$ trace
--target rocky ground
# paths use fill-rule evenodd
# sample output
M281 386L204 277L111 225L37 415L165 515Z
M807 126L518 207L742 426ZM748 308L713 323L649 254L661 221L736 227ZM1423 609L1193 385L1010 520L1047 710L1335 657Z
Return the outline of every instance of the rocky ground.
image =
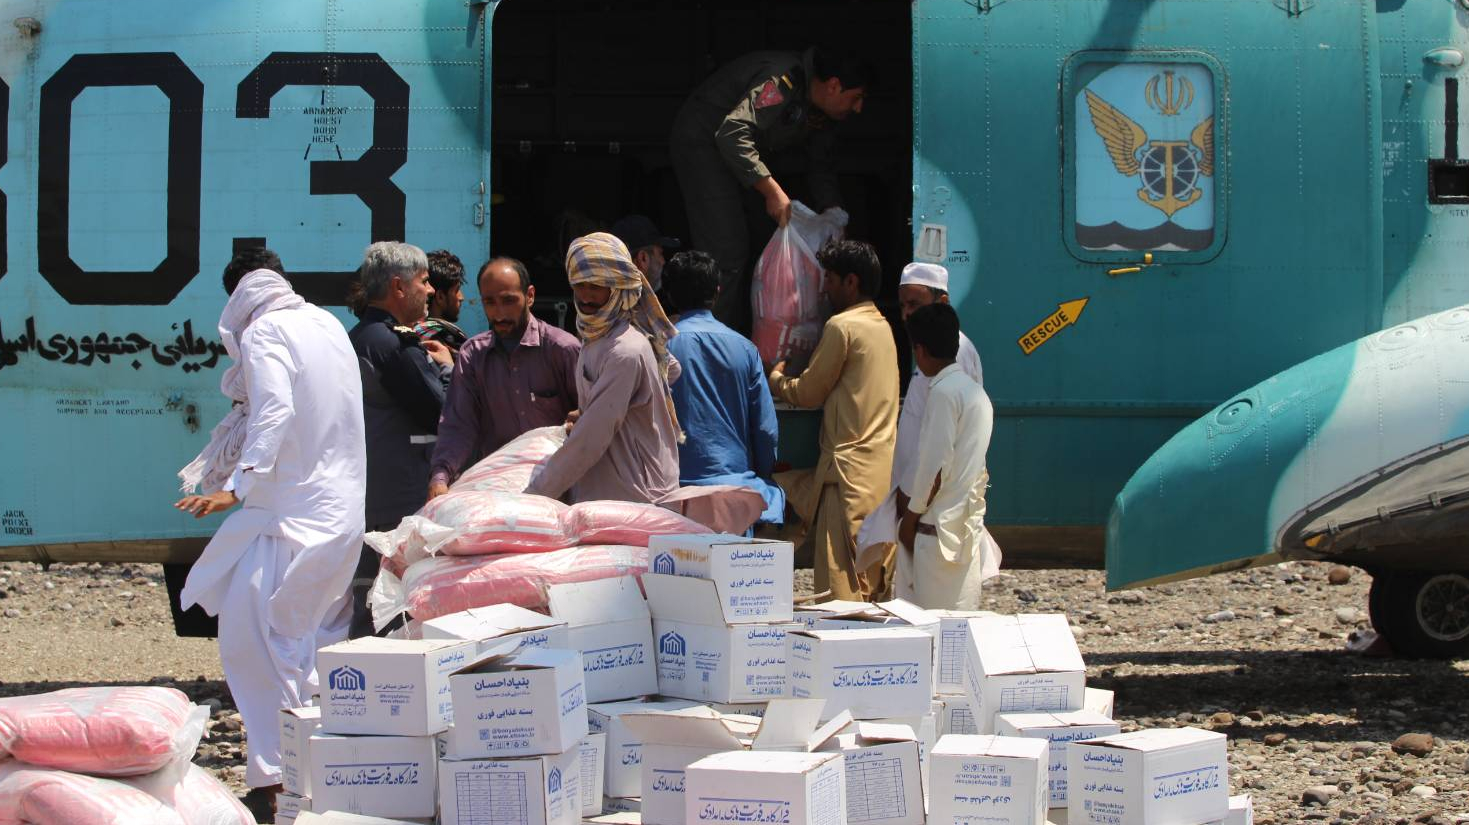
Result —
M984 608L1001 612L1066 612L1075 628L1093 686L1113 689L1124 728L1187 725L1210 727L1230 735L1231 792L1252 794L1258 823L1469 823L1469 661L1439 662L1368 658L1345 651L1349 634L1369 628L1365 613L1368 578L1358 570L1343 584L1333 584L1324 564L1293 564L1109 595L1097 571L1017 571L988 582ZM174 637L160 567L145 565L57 565L46 571L32 564L0 564L0 626L6 656L0 657L0 695L24 694L77 685L150 683L172 685L216 709L198 760L242 792L243 738L212 640Z

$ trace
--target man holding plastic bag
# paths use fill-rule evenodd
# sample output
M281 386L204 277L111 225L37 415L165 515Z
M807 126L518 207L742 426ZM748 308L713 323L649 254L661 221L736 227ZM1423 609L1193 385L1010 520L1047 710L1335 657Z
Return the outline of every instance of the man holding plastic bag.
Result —
M670 137L671 158L684 198L695 247L709 252L719 261L722 273L721 296L714 315L742 333L748 328L749 298L746 279L750 240L743 207L744 189L754 189L763 199L766 213L780 226L788 222L793 201L765 163L767 154L801 146L807 150L810 202L819 209L840 203L840 193L832 162L836 123L861 110L874 72L864 60L810 49L805 52L759 52L742 57L717 70L691 94L679 112Z

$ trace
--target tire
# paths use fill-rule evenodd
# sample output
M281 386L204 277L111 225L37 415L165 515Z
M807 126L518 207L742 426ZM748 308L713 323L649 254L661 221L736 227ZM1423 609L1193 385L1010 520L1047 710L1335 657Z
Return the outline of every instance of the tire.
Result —
M1369 598L1369 609L1375 629L1385 637L1398 654L1413 658L1469 658L1469 574L1458 572L1385 571L1374 577Z

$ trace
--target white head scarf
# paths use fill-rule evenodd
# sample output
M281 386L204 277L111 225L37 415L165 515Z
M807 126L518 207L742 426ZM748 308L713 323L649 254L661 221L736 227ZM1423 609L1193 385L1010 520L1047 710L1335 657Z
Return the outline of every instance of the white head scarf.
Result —
M268 312L299 307L305 303L281 274L267 269L257 269L246 274L239 282L222 312L218 328L224 347L234 362L223 374L220 385L222 393L236 404L212 431L210 441L197 457L179 472L182 491L187 493L197 489L206 494L220 491L235 469L243 447L249 410L247 388L243 373L238 342L250 325Z

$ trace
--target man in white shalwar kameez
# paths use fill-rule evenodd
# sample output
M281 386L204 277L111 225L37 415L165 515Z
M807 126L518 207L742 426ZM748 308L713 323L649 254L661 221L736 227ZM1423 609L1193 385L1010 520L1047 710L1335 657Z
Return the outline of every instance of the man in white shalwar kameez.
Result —
M903 487L910 476L919 451L919 434L932 381L915 366L900 410L889 494L863 523L856 542L859 549L859 569L881 559L897 543L897 530L905 507L914 492ZM898 294L901 317L905 321L918 309L936 303L948 304L948 270L941 265L915 261L907 265L901 273ZM959 334L958 367L983 388L982 365L975 346L961 330ZM998 572L1001 556L1000 549L985 530L982 576L988 578ZM981 512L983 508L983 489L981 489ZM984 487L988 486L987 472Z
M363 532L366 467L362 398L356 356L340 321L297 295L279 272L279 259L262 249L240 253L247 263L274 259L273 268L257 268L240 277L241 257L226 268L226 289L238 278L219 323L222 340L234 362L222 379L221 388L237 405L213 432L210 445L181 474L186 492L197 486L206 494L183 498L176 506L199 517L244 503L224 521L192 569L180 599L185 608L195 603L219 618L219 656L248 737L247 802L270 793L280 781L279 710L304 705L316 691L315 652L319 645L346 639L349 583L357 561Z
M938 303L913 311L906 325L920 372L932 380L920 430L918 450L904 488L912 492L899 531L899 544L894 582L895 595L928 609L978 610L986 547L985 511L986 455L993 429L993 408L982 387L970 378L957 363L959 328L958 316L948 304Z

